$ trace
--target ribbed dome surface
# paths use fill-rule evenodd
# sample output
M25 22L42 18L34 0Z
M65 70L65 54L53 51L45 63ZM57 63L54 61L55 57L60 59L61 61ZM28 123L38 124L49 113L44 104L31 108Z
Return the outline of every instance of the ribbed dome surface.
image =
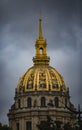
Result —
M22 88L20 87L24 87L25 91L26 92L38 90L36 91L42 91L46 90L51 91L49 90L54 91L58 91L63 90L61 91L66 91L66 86L62 76L53 68L50 66L46 66L42 65L40 66L34 66L29 69L28 70L20 79L18 85L18 90Z

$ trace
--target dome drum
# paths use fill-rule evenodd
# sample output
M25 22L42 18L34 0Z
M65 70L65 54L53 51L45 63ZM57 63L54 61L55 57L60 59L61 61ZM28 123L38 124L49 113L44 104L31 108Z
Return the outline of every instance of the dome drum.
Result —
M41 94L37 92L36 94L32 94L32 92L27 95L25 94L21 95L23 94L17 95L16 95L14 99L15 99L15 105L13 105L14 107L14 111L15 110L17 110L18 108L18 112L20 108L21 111L22 109L29 110L29 107L31 111L32 110L36 109L35 108L39 109L38 108L42 109L45 108L43 109L47 108L46 109L50 108L57 109L55 108L60 109L60 107L62 111L65 107L65 104L69 105L67 106L71 105L69 101L69 97L65 96L67 95L62 96L57 94L48 94L47 91L44 95L44 93L41 93ZM30 106L29 105L30 102ZM13 107L10 107L12 108L13 108Z

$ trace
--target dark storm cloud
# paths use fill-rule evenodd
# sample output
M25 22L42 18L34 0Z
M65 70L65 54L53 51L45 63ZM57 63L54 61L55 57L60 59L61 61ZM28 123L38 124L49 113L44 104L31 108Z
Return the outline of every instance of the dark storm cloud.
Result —
M40 13L42 14L43 22L43 36L47 39L49 56L50 54L52 61L53 68L55 65L59 71L59 72L63 73L70 87L71 95L73 96L72 100L76 105L78 101L79 102L81 103L80 99L82 99L82 88L80 87L82 84L81 80L82 74L82 70L81 72L82 67L81 54L82 54L81 50L82 38L81 33L82 35L82 26L81 22L82 18L81 16L82 14L81 1L79 0L0 0L0 90L1 88L0 95L0 119L3 123L7 122L6 119L7 119L6 114L8 110L12 104L14 95L15 88L16 88L19 77L32 65L32 61L31 60L34 55L35 55L34 50L34 44L35 40L38 36L38 20ZM56 60L56 58L59 60L54 62L54 58ZM76 98L75 100L76 96L77 94L77 100Z
M0 105L1 103L0 108L0 122L3 121L5 123L7 123L7 119L4 117L6 117L7 109L5 108L9 108L8 104L9 106L9 98L6 97L11 97L7 94L11 93L7 91L9 91L8 85L6 84L7 82L6 81L9 75L8 76L6 70L7 72L6 67L5 61L1 60L1 57L0 59ZM7 86L7 90L6 88ZM6 120L5 121L5 119L6 119Z
M77 44L78 36L77 31L81 30L80 29L80 1L75 0L69 1L71 0L62 0L64 1L58 0L59 1L53 0L44 0L46 1L41 0L41 1L36 0L30 1L24 0L6 0L8 1L3 0L1 6L2 4L1 12L2 12L1 16L1 20L3 27L4 25L4 30L2 31L3 28L1 26L2 40L5 38L4 33L5 32L10 35L10 33L13 40L13 36L14 37L18 39L21 37L20 39L21 42L21 38L22 38L22 41L27 41L29 35L33 37L35 37L35 31L37 35L36 26L38 25L33 23L36 23L36 16L38 17L41 9L41 11L43 16L43 23L45 30L44 29L45 36L50 44L49 43L49 48L51 47L52 50L52 45L56 48L68 46L74 49L75 48L77 48ZM15 40L13 44L15 44L19 46L17 47L21 47L22 46L22 42L15 43ZM26 48L28 45L28 43L26 47L26 42L24 42L24 47ZM51 39L52 40L56 43L55 44L51 43ZM5 44L1 46L4 46L10 43L3 43ZM60 41L62 41L61 43L60 45ZM47 35L46 33L47 31ZM66 40L66 44L65 42ZM23 39L22 37L23 36Z

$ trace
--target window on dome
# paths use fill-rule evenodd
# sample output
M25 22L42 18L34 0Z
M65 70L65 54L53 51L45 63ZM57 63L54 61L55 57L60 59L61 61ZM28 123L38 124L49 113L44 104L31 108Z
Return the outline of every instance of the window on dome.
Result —
M40 54L43 54L43 48L40 48Z
M55 107L59 107L59 101L58 97L55 97Z
M41 107L45 107L46 105L46 101L45 97L41 97Z
M52 84L53 89L54 88L58 88L58 84Z
M29 97L27 100L27 107L30 108L32 107L32 99Z
M29 80L27 85L27 89L32 89L33 87L33 81Z
M33 88L32 84L28 85L27 84L27 89L32 89Z
M16 123L16 130L20 130L19 125L19 123Z
M46 88L46 84L40 84L40 88Z
M26 124L26 130L32 130L32 122L31 121L27 121Z
M55 79L53 80L52 81L52 88L58 88L58 84L56 79L56 82Z

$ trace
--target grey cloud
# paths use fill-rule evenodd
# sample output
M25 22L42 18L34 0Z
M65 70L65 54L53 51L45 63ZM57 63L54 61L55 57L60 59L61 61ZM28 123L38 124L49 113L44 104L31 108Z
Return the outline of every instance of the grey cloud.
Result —
M0 101L1 105L0 112L1 116L0 119L3 123L5 123L7 118L6 115L9 109L13 102L13 98L15 93L15 89L17 85L18 81L18 79L32 64L32 58L35 54L34 43L36 39L38 36L38 21L40 10L42 11L43 25L43 36L47 39L48 47L47 49L52 60L51 62L53 67L57 66L56 67L59 71L64 76L70 87L71 95L73 101L76 105L78 103L81 98L82 100L82 93L81 95L82 90L81 88L82 84L81 80L82 74L82 63L81 59L82 51L81 52L82 46L81 48L82 39L81 32L82 28L81 21L81 17L80 17L82 13L81 7L80 0L27 0L1 0L0 3L0 86L1 84L0 89L1 89L0 94ZM55 57L56 55L58 60L57 59L54 63ZM62 53L57 53L60 52ZM77 94L77 99L76 97Z
M32 1L21 0L15 1L17 0L12 1L8 0L7 1L4 5L4 1L3 0L2 9L2 22L3 28L1 30L1 34L2 38L1 39L3 40L5 36L3 30L8 34L12 34L12 40L16 38L18 39L22 37L23 41L25 40L26 41L29 36L30 34L30 36L35 38L35 37L38 32L36 31L37 25L38 24L34 24L33 26L33 22L36 23L36 22L35 18L39 16L39 13L42 8L43 22L43 24L45 29L44 33L45 35L45 39L46 37L48 42L49 40L50 46L49 44L49 48L53 45L54 48L59 48L63 46L68 46L72 48L76 48L77 41L78 37L76 34L75 26L79 31L80 26L80 22L79 9L80 2L76 0L72 0L71 2L67 0L68 1L63 0L61 3L61 0L56 1L50 0L52 1L47 0L43 1L36 1L38 0ZM18 42L18 46L21 47L22 43L21 41L19 44ZM50 43L53 39L55 43L55 44ZM26 44L24 44L24 45L26 49ZM15 42L12 44L15 44L16 40ZM2 40L1 43L3 42ZM46 33L47 31L47 35ZM61 41L61 45L60 43ZM7 44L9 44L8 42Z

